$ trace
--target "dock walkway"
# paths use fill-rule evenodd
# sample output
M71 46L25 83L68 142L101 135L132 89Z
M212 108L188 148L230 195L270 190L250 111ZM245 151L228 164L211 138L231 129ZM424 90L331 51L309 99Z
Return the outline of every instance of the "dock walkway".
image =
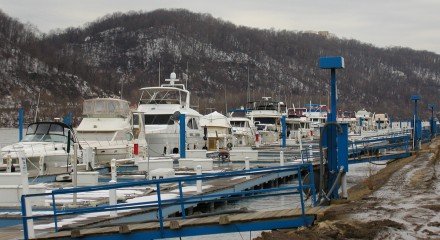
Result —
M218 228L218 233L230 232L227 228L234 227L235 232L237 227L243 231L249 231L244 224L270 224L275 222L280 223L290 220L291 225L296 225L295 220L303 221L302 216L301 209L283 209L285 210L263 211L259 212L243 213L202 217L196 217L188 219L174 220L167 220L163 222L164 237L190 236L191 230L196 230L202 228L213 227ZM160 233L160 222L150 222L148 223L120 224L115 226L92 228L86 228L70 230L66 230L39 236L35 239L54 239L73 238L80 237L84 239L90 239L100 237L109 236L116 237L118 234L120 238L140 237L142 235L143 239L156 238ZM324 211L325 207L306 208L307 221L313 222L317 214ZM284 225L278 225L281 227ZM254 227L252 230L255 231Z

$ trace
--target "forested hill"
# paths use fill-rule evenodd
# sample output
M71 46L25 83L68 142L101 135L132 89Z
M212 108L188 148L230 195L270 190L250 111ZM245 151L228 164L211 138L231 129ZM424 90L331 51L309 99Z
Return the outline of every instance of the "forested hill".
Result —
M2 89L2 103L10 101L16 104L25 99L34 105L39 88L48 92L46 103L59 110L57 115L70 108L78 116L82 99L96 96L121 95L136 105L139 95L138 88L159 85L174 70L182 82L187 82L192 95L192 102L203 115L208 107L224 112L227 103L228 109L237 108L245 104L248 98L257 100L266 95L296 106L309 102L327 104L329 83L329 71L319 69L318 62L320 56L344 56L346 68L337 72L339 105L342 110L355 111L364 108L373 112L386 112L396 119L409 119L412 111L410 96L417 94L422 97L421 105L423 117L428 117L427 104L434 103L438 105L440 85L440 55L425 51L417 51L406 48L379 48L356 40L342 39L326 32L304 32L264 30L235 25L207 14L198 14L179 9L175 10L158 10L151 12L114 13L103 17L81 28L70 28L42 36L37 36L35 29L24 26L18 33L18 41L8 34L17 28L7 29L0 25L1 82L8 82L9 90ZM2 14L0 23L5 23L5 19L14 20ZM44 66L44 70L31 68L36 66ZM31 36L24 40L22 34ZM28 59L21 64L18 59Z

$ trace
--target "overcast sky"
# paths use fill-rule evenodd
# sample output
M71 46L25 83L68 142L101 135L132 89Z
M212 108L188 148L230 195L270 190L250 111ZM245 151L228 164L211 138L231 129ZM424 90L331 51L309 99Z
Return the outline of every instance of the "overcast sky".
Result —
M150 11L160 8L184 8L197 13L208 13L215 17L240 25L261 28L272 28L276 30L311 31L328 31L342 38L354 39L380 47L401 46L415 49L432 51L440 54L440 0L310 0L223 0L219 1L209 0L0 0L0 9L8 15L19 20L24 23L28 22L38 27L39 31L46 32L56 29L63 29L67 27L82 27L85 23L93 21L107 14L115 12L140 11Z

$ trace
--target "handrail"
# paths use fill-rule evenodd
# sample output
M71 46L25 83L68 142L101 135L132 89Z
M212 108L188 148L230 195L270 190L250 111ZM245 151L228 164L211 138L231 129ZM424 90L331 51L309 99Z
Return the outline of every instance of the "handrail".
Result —
M316 197L313 173L313 167L311 163L284 166L225 172L161 179L139 181L135 182L121 183L65 189L57 189L47 193L22 195L22 215L24 234L24 238L28 239L28 231L27 220L34 219L53 217L55 225L55 231L59 231L58 226L57 218L61 216L72 215L94 212L103 212L121 210L144 209L148 208L157 211L160 225L160 232L164 231L163 226L164 217L162 212L165 207L172 206L179 206L182 213L182 219L185 219L185 206L201 203L212 202L238 200L250 198L257 198L290 194L299 194L301 204L302 216L305 220L305 206L303 193L303 189L312 189L312 204L316 207ZM298 175L298 185L283 187L253 190L240 190L236 192L218 193L203 193L202 195L188 196L183 196L182 186L184 181L195 181L200 180L207 181L233 177L246 176L259 176L263 177L272 174L279 174L282 173L289 173L288 175ZM114 205L105 205L94 207L88 207L76 209L57 209L56 200L57 195L104 190L133 187L145 186L146 185L155 185L157 189L157 200L143 202L129 203L121 203ZM53 214L33 216L27 216L26 212L25 203L30 197L51 196L52 202ZM160 184L178 183L179 197L172 199L161 199L160 190ZM306 171L310 172L310 184L302 184L301 171Z

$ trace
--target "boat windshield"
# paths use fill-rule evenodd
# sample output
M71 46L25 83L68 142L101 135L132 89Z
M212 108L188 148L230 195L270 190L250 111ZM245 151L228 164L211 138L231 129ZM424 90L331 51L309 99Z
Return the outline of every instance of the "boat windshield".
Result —
M234 127L247 127L247 125L245 121L230 121L231 126Z
M260 117L262 118L258 117L260 118L254 118L255 123L256 122L259 122L263 124L276 124L276 118L266 117Z
M67 143L67 138L69 129L58 123L34 123L29 126L27 130L26 134L23 139L23 142L58 142Z
M187 92L184 90L179 89L175 88L154 88L150 89L146 89L142 94L142 97L140 103L143 104L184 104L187 100Z
M172 118L173 115L171 114L163 114L161 115L145 115L145 125L173 125L174 123L173 119Z

